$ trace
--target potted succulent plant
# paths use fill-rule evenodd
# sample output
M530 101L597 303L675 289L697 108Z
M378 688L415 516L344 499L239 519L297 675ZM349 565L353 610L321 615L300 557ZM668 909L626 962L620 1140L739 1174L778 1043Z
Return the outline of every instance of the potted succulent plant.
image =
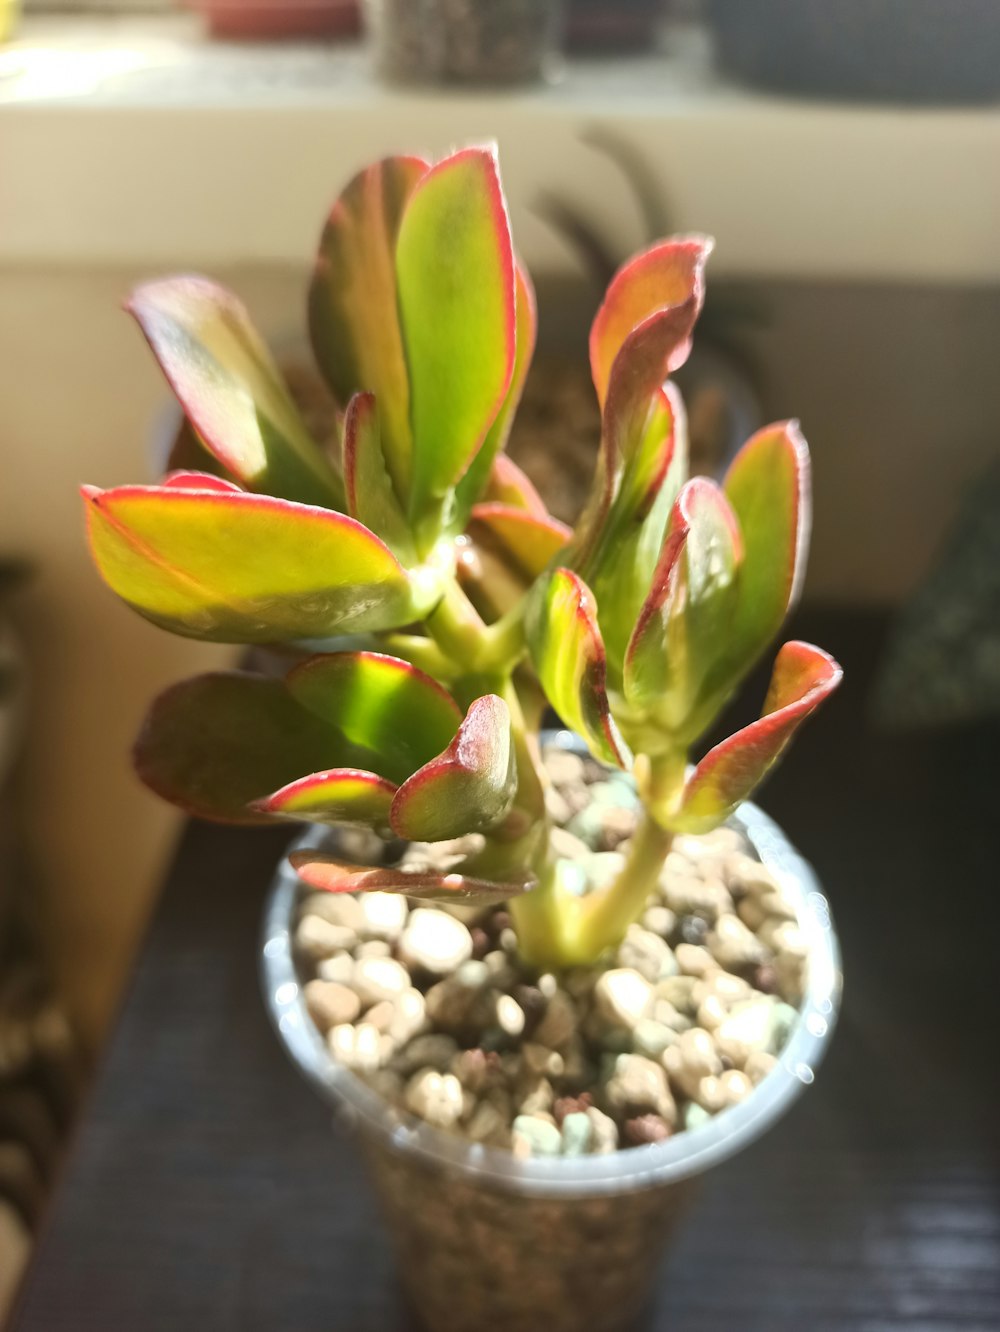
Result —
M333 827L307 836L279 873L265 928L264 977L277 1028L308 1076L358 1123L398 1246L406 1287L432 1329L624 1328L645 1300L658 1249L696 1174L761 1132L808 1080L835 1014L839 978L829 919L813 878L774 825L744 802L841 675L822 650L796 641L780 649L762 716L690 763L690 752L779 629L801 583L809 523L808 449L795 423L776 424L749 439L721 484L687 476L683 405L669 378L689 352L712 243L697 235L658 242L614 277L590 335L591 366L605 426L591 499L574 531L553 520L502 450L533 350L535 315L531 284L514 251L494 152L474 147L435 163L394 157L363 170L336 201L323 235L308 304L314 351L344 416L336 457L314 446L243 306L211 281L190 275L141 286L129 303L185 412L203 464L150 485L84 491L92 554L109 587L146 618L184 636L249 644L285 643L297 656L283 676L217 672L176 685L154 703L135 747L137 771L153 790L196 816L241 823L286 819ZM541 735L546 700L575 734Z

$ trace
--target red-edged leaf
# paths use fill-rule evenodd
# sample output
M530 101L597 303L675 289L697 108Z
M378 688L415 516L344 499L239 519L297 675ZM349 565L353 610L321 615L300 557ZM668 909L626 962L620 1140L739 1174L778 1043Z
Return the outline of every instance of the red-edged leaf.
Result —
M340 482L322 451L311 438L269 352L252 325L244 305L226 289L200 276L183 276L144 284L133 292L126 306L138 321L166 377L205 448L216 457L228 473L250 489L293 500L339 507L342 499Z
M214 491L226 493L240 492L242 488L230 481L206 472L183 470L175 470L164 476L159 484L164 488L205 491Z
M106 491L84 486L89 537L95 562L109 587L146 618L183 636L227 642L269 642L327 636L340 632L380 629L407 623L421 613L406 573L385 545L353 519L333 511L245 493L131 486ZM433 594L427 590L423 611L433 604Z
M301 774L326 767L339 761L337 737L289 696L282 681L240 672L219 672L196 677L169 688L153 703L135 744L134 759L139 778L155 793L191 814L218 821L253 824L271 820L252 803Z
M314 773L287 784L263 800L255 802L253 808L264 814L297 820L342 825L369 826L381 835L390 835L389 811L397 788L394 784L369 771L341 768Z
M534 485L520 467L504 453L496 455L483 495L484 502L500 503L527 511L541 517L549 516L545 504Z
M538 577L566 545L572 536L572 530L564 524L549 516L542 517L507 505L496 503L484 503L473 507L469 532L478 545L492 545L503 557L507 563L523 573L529 583Z
M439 873L391 868L366 869L338 861L331 857L305 851L291 853L290 862L303 881L314 889L336 893L366 891L391 892L425 900L453 901L473 900L482 905L505 900L523 893L530 886L530 882L495 882L453 872Z
M695 737L686 731L709 669L728 649L730 627L738 594L743 545L735 517L721 489L712 481L699 477L686 483L678 497L652 585L630 640L624 668L624 694L630 706L687 742Z
M372 769L399 785L451 743L463 719L458 705L436 681L408 662L373 652L318 655L292 670L285 681L291 697L345 738L359 758L351 765Z
M484 442L505 401L513 375L516 349L514 264L509 225L494 149L470 148L443 160L422 177L411 195L400 225L396 251L399 308L410 381L414 448L411 514L431 518L444 496L455 486Z
M612 717L608 700L606 656L591 591L578 575L562 567L537 586L528 614L527 639L538 677L552 706L567 725L580 734L598 759L624 768L631 758Z
M409 198L430 167L417 157L392 157L373 164L354 177L334 204L322 237L309 295L310 332L318 364L342 408L358 392L374 392L379 404L383 448L388 471L400 498L408 493L412 463L409 380L398 313L395 252L400 223Z
M777 762L800 725L841 682L842 669L828 654L809 644L795 641L785 644L778 655L761 718L710 750L686 781L679 809L667 818L669 825L681 831L704 832L724 821L752 792Z
M167 472L188 471L206 473L225 480L231 480L230 476L219 460L205 447L186 416L181 415L167 458Z
M515 260L515 359L510 385L504 402L479 451L458 486L457 499L458 523L462 522L487 485L493 464L507 444L535 349L537 333L537 308L534 289L526 269Z
M345 418L343 436L343 466L348 512L400 553L410 551L411 543L409 529L393 488L382 451L378 411L375 396L369 393L359 393L350 400Z
M659 242L624 265L612 281L593 323L590 336L590 358L593 380L602 408L608 396L615 362L633 333L648 321L684 305L694 296L698 306L691 321L692 327L703 299L703 269L715 243L704 235L673 238ZM684 345L678 342L675 353L681 354ZM660 374L660 382L667 378L667 373Z
M420 769L401 786L393 801L391 813L392 828L400 837L420 841L439 841L491 828L509 812L517 789L517 775L509 709L497 695L486 695L472 703L453 740L444 752Z
M738 519L745 546L741 591L733 622L730 659L742 676L772 641L798 597L804 575L811 520L810 467L808 447L796 421L769 426L757 433L740 450L729 469L722 485Z

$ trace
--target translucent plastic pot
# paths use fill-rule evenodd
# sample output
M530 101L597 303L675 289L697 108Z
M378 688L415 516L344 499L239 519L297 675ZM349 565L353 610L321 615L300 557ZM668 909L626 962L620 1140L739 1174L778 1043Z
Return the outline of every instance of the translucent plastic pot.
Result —
M551 72L562 38L564 0L366 0L365 10L377 71L390 82L439 84L508 85L537 81Z
M647 1305L664 1242L685 1209L701 1174L729 1158L770 1128L812 1080L834 1028L840 989L839 955L827 904L812 870L793 849L775 823L750 805L732 823L745 833L762 861L782 876L810 948L805 1000L777 1065L746 1100L693 1129L659 1143L600 1156L519 1160L504 1150L473 1144L393 1109L330 1055L306 1011L291 952L299 885L287 862L278 871L266 911L261 974L271 1018L290 1056L316 1089L360 1135L394 1243L402 1282L416 1312L433 1332L625 1332ZM315 847L330 835L312 831L301 844Z

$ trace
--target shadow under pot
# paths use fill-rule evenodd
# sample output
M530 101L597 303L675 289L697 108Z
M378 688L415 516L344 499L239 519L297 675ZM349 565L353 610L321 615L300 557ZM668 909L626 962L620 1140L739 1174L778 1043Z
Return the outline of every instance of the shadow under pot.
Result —
M402 84L504 86L537 82L552 73L562 41L564 0L366 0L365 13L377 73L387 81Z
M521 1155L433 1125L383 1096L377 1073L356 1072L332 1053L344 1028L331 1026L327 1040L310 1015L305 995L309 966L293 942L309 893L284 861L272 887L263 932L262 981L270 1016L287 1053L317 1091L357 1135L380 1199L406 1294L427 1332L626 1332L648 1308L665 1243L689 1206L701 1175L733 1156L774 1125L813 1078L834 1026L840 990L839 955L829 913L815 876L772 821L747 804L731 822L752 863L759 860L769 882L778 882L805 946L800 998L764 1074L746 1097L715 1114L686 1119L671 1136L641 1145L580 1154ZM312 829L299 845L350 852L337 833ZM617 964L611 960L599 968L601 975Z
M779 91L824 97L917 103L971 103L991 100L1000 95L1000 5L994 0L707 0L707 12L714 33L718 63L728 73L749 84Z

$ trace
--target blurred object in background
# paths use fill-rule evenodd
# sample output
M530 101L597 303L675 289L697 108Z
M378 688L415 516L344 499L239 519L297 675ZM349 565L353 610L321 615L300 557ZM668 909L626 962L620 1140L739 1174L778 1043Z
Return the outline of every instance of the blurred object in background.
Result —
M38 936L29 907L31 880L24 863L15 804L11 792L11 776L19 754L24 729L27 687L26 669L16 633L5 616L8 591L23 579L23 567L0 561L0 1323L14 1295L30 1251L32 1235L40 1223L45 1197L56 1173L62 1145L79 1093L82 1069L68 1021L54 999L39 955Z
M876 686L874 703L877 722L895 729L941 727L1000 718L1000 463L995 464L968 488L960 514L931 573L896 619Z
M738 448L763 424L756 367L739 343L740 330L764 322L764 306L736 300L710 281L691 356L675 377L687 407L691 473L720 477ZM551 359L539 354L531 368L509 446L510 454L540 491L552 513L567 523L575 520L586 497L595 462L602 423L585 359ZM648 245L678 230L655 172L643 155L615 131L593 127L580 136L586 144L614 164L639 208ZM630 247L607 239L586 212L563 197L546 192L536 209L575 252L593 289L594 308Z
M659 28L665 12L665 0L569 0L567 19L567 49L599 55L630 51L646 51L655 46Z
M12 36L20 13L20 0L0 0L0 44Z
M203 14L213 37L224 39L268 40L356 35L360 29L360 0L184 0L187 6Z
M377 72L389 82L439 84L514 85L539 81L551 72L563 38L564 0L366 0L365 8Z
M1000 9L997 0L706 0L708 17L714 30L718 60L726 72L757 86L811 96L925 103L993 100L1000 92Z

